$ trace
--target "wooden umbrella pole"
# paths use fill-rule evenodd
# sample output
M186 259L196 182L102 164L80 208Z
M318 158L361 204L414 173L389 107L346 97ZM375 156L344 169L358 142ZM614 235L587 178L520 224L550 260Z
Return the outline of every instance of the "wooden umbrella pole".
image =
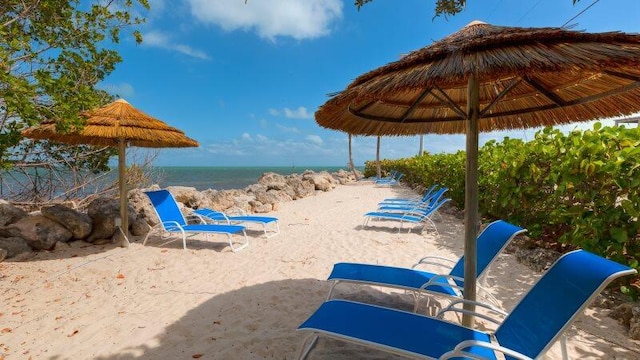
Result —
M478 141L479 133L478 129L479 115L479 83L475 75L471 74L468 81L466 135L466 157L465 200L465 235L464 252L465 256L464 265L464 299L475 301L476 296L477 249L478 217ZM467 312L463 316L462 324L468 327L472 327L475 318ZM475 308L474 304L464 303L464 309L473 312Z
M118 138L118 160L119 184L120 206L121 228L124 238L121 243L121 247L128 247L128 216L127 209L128 205L127 196L126 171L126 144L124 138Z

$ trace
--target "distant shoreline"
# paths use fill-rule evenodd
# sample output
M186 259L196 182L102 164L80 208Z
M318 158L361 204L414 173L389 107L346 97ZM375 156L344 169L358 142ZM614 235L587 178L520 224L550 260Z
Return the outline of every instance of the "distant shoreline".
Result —
M151 168L152 175L157 178L158 185L163 188L169 186L182 186L193 187L200 191L211 189L218 190L243 189L248 186L257 183L259 178L265 173L270 172L276 173L281 175L300 174L307 170L318 172L322 171L335 172L339 170L347 170L347 166L259 166L171 166L155 166ZM356 167L357 170L363 171L364 167Z

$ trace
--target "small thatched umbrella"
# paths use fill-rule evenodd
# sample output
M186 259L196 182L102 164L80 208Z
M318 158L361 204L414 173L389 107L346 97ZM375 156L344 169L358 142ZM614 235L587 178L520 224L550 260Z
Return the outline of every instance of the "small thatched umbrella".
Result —
M199 146L198 142L185 136L184 132L146 114L136 109L122 98L100 108L84 112L79 114L87 120L84 127L78 131L72 131L64 133L56 131L56 123L52 120L44 121L37 127L26 129L22 134L26 137L36 139L44 139L71 144L86 144L100 146L117 147L119 158L118 168L119 174L120 206L120 214L124 233L128 236L127 194L126 181L126 162L125 151L126 145L151 148L158 148L195 147Z
M316 113L316 121L323 127L340 130L357 135L401 135L466 133L465 250L465 267L464 298L475 299L476 240L478 221L477 172L478 131L537 127L625 115L640 111L640 36L614 32L593 34L556 28L525 28L493 26L482 22L472 22L461 30L431 45L410 53L399 60L360 76L343 91L325 103ZM470 326L473 318L466 316L465 323Z

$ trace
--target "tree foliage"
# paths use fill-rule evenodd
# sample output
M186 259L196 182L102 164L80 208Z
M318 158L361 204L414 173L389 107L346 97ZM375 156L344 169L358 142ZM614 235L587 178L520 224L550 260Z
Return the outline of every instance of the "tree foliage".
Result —
M640 269L640 158L640 130L621 127L603 127L597 122L592 129L565 134L556 129L547 128L537 133L534 140L527 142L517 139L505 138L502 142L490 141L481 148L479 154L479 211L487 220L501 218L527 228L529 235L545 246L563 250L579 247ZM447 195L460 207L464 207L464 179L465 153L461 151L454 154L427 155L381 162L385 171L395 169L405 174L403 179L411 185L425 187L435 183L448 187ZM372 176L376 171L372 161L365 165L365 176Z
M81 125L78 113L102 104L109 99L106 93L95 89L96 84L114 70L116 64L122 60L117 51L106 47L111 43L118 43L123 29L140 23L144 20L131 15L134 9L140 7L148 9L148 0L117 0L88 2L77 0L0 0L0 54L0 148L0 165L6 166L10 161L10 150L18 144L21 139L19 133L25 126L37 124L44 119L57 119L62 130L74 125ZM134 31L130 34L139 42L141 38L139 32Z
M437 0L435 7L435 17L443 15L446 17L455 15L463 11L466 5L466 0ZM355 4L359 10L363 6L368 3L372 2L374 0L355 0ZM572 0L574 5L581 0Z
M141 42L141 35L134 27L145 20L132 15L149 8L148 0L0 0L0 96L0 169L14 169L27 177L39 173L33 169L39 166L49 169L57 168L53 173L63 168L77 174L84 169L85 173L98 172L108 170L108 159L115 154L114 149L98 149L88 146L69 146L45 142L22 141L20 133L25 127L39 124L43 119L55 119L61 132L83 125L78 113L107 103L113 99L107 92L96 89L96 85L115 69L116 64L123 61L117 51L109 47L119 42L123 34ZM36 189L41 182L36 179L26 178L25 183L32 183ZM23 169L15 169L16 164Z

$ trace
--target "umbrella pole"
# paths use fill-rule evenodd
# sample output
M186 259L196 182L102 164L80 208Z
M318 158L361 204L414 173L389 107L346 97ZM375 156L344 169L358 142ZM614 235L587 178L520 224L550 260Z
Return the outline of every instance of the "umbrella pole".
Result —
M467 99L466 144L465 198L465 238L464 253L465 257L464 264L464 289L463 291L464 299L475 301L476 297L477 248L478 218L478 141L479 133L478 129L479 113L479 81L473 73L469 78L468 82ZM465 313L462 320L463 326L472 327L474 320L473 314ZM466 302L463 309L473 312L476 306Z
M119 184L120 206L120 224L117 224L124 237L119 246L125 247L129 247L128 234L128 217L127 210L128 206L126 178L126 146L124 138L119 138L118 143L118 160Z

